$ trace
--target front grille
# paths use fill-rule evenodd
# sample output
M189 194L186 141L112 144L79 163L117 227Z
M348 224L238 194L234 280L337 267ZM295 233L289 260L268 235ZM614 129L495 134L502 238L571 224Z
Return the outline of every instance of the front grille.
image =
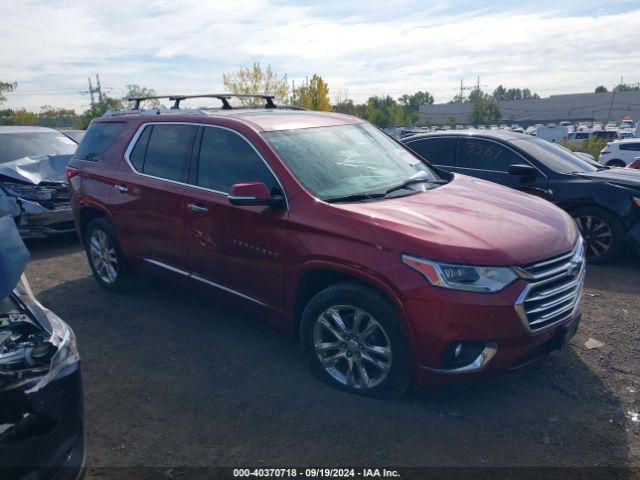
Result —
M70 193L69 186L65 183L57 183L53 184L40 184L48 188L52 188L56 191L55 195L53 199L49 201L41 201L40 204L46 208L53 210L54 209L68 206L70 202Z
M516 309L519 315L531 331L539 331L552 326L566 319L572 315L581 297L585 274L585 261L583 244L581 240L572 252L538 263L516 269L519 275L524 279L530 282L516 303Z

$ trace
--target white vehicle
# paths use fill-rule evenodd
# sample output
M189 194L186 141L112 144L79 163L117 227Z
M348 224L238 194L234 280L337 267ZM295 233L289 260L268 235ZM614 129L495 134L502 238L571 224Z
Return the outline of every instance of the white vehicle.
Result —
M625 167L634 161L636 157L640 156L640 139L632 138L608 143L600 152L599 163L609 166L621 167Z
M617 126L615 123L607 123L605 127L605 131L616 131L618 127Z
M569 132L568 134L567 143L574 147L581 147L584 145L585 141L589 139L590 135L589 131L578 131L576 132Z
M640 121L639 121L636 126L634 132L633 136L637 138L640 138Z
M620 128L623 129L633 129L635 126L635 124L633 120L629 119L625 119L620 122Z
M542 126L537 128L536 135L537 137L548 141L552 143L556 143L561 144L568 140L568 127L564 126Z

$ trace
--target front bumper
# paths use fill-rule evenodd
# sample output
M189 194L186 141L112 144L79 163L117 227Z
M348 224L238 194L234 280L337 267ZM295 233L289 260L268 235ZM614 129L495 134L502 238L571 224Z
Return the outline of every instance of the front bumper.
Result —
M574 334L581 317L579 304L563 319L547 328L532 332L519 316L515 305L528 284L520 279L497 294L482 294L454 291L437 288L419 288L408 293L405 303L411 326L414 345L413 375L416 385L432 387L447 384L465 378L471 378L490 373L502 372L521 368L558 349ZM452 368L442 362L451 346L460 342L484 345L483 349L475 359L462 367Z
M7 479L19 478L68 480L81 478L84 468L83 395L81 368L79 361L64 369L49 383L38 391L27 393L36 383L37 379L0 391L0 478Z
M69 204L58 206L52 209L47 208L35 202L19 199L18 202L20 209L20 213L16 220L20 234L24 238L43 238L55 235L73 232L75 228L72 211Z

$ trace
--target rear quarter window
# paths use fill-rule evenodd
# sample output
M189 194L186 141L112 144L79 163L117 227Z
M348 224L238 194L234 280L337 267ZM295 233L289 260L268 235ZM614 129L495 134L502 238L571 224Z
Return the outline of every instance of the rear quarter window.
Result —
M75 153L74 158L81 160L92 161L98 161L106 150L114 143L124 129L126 123L94 123L90 126L82 140Z

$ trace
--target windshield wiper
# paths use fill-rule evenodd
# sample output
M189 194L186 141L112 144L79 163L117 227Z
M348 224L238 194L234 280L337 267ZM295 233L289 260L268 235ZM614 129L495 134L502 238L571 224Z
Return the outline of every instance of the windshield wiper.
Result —
M425 178L411 178L400 184L390 188L390 189L386 190L385 195L387 195L394 192L405 188L411 185L419 183L428 183L438 185L443 185L449 183L445 180L440 180Z
M329 203L348 202L352 201L354 202L374 199L386 197L386 193L381 193L373 192L365 193L360 193L348 195L325 198L324 201Z

